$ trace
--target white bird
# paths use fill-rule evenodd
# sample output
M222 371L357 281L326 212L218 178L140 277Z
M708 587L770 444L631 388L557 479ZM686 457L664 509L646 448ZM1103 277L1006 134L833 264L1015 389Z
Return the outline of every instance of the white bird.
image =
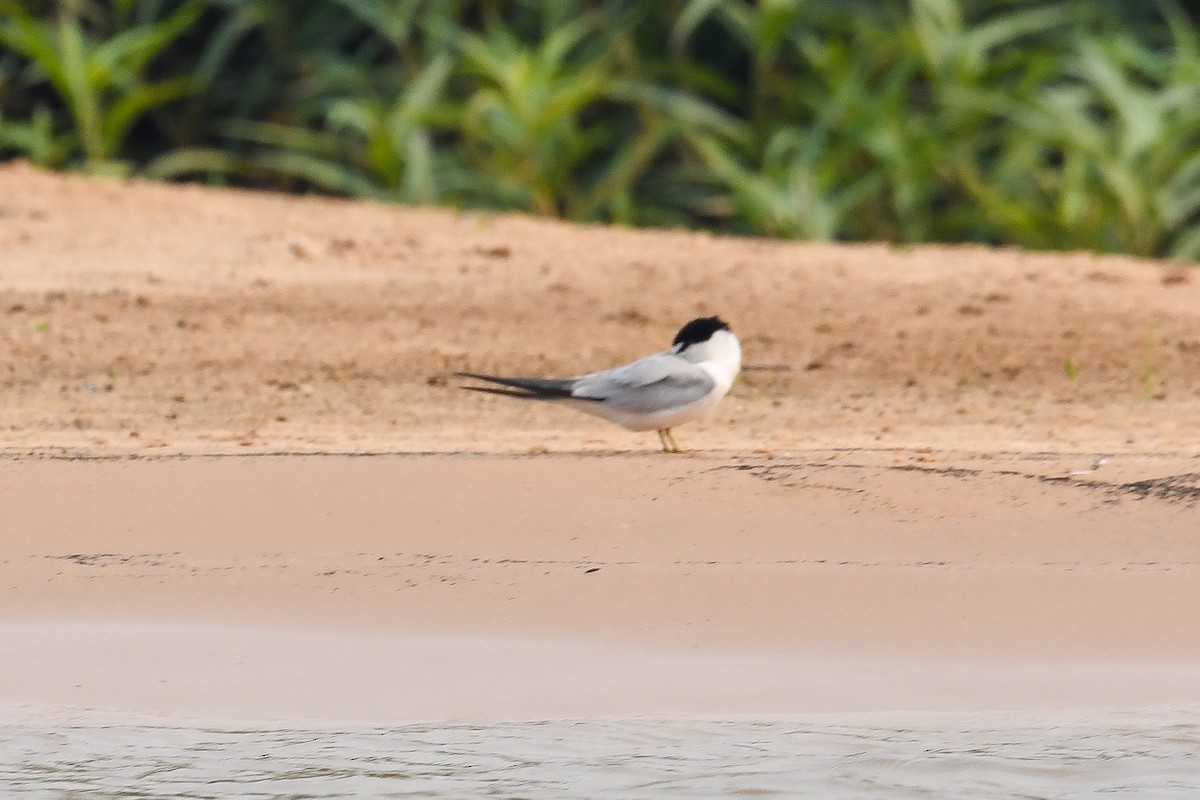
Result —
M529 399L554 401L609 420L633 431L657 430L664 452L682 452L673 438L671 428L699 417L728 393L741 367L741 350L739 342L726 323L716 316L693 319L680 329L668 351L647 356L622 366L572 377L550 379L500 376L463 372L455 375L498 384L507 388L462 386L469 390Z

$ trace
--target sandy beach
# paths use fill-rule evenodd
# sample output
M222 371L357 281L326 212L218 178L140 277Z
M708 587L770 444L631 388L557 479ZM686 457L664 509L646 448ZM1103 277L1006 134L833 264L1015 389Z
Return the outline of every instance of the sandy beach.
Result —
M875 464L864 454L814 454L805 462L649 456L247 456L174 459L14 461L0 465L9 533L0 549L4 650L21 656L0 663L6 701L241 718L329 719L532 718L638 713L745 713L1115 707L1200 702L1200 642L1193 633L1200 568L1188 507L1124 484L1062 475L1051 464L1020 459L954 473Z
M576 226L534 219L60 176L15 164L0 166L0 322L6 354L0 393L0 705L261 719L396 720L649 714L1102 708L1200 704L1200 282L1179 267L1124 258L1002 250L799 244ZM658 454L657 439L551 406L522 404L457 390L456 369L552 375L605 367L665 347L683 320L719 312L742 338L747 371L714 415L676 431L686 455Z

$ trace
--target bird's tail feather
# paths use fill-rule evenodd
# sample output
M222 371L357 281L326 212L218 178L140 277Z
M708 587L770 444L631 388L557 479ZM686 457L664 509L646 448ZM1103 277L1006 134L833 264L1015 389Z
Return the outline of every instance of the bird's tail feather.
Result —
M456 376L489 382L510 388L500 389L489 387L463 386L461 388L473 391L532 399L562 399L571 397L573 381L569 379L543 379L496 376L466 372L457 372Z

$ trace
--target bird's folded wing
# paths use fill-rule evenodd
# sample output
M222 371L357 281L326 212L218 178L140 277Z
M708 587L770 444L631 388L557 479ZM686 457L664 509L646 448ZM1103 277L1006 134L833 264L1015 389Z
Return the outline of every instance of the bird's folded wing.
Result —
M576 379L572 394L575 398L597 400L633 411L648 412L687 405L700 399L713 390L714 382L707 372L694 364L670 354L659 354L649 356L622 367L581 376Z

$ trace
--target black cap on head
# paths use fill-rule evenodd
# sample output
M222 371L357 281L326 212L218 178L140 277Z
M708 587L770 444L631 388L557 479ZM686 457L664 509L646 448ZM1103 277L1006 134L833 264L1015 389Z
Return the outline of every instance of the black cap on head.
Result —
M708 341L717 330L730 330L729 325L716 316L694 319L683 326L677 334L672 344L676 347L683 347Z

